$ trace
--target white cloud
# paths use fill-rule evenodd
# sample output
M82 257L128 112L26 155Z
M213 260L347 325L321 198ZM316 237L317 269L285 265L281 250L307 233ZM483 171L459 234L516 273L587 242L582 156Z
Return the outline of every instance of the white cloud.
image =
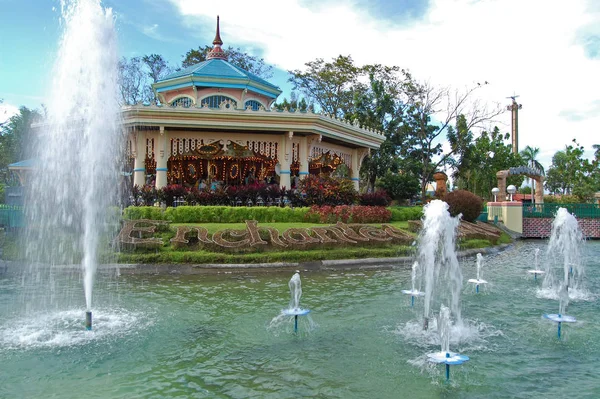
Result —
M221 35L225 42L263 48L265 61L284 69L303 68L304 63L319 57L330 59L340 54L351 54L358 64L381 63L410 69L415 77L440 85L462 88L484 81L491 82L481 93L483 101L510 104L507 96L518 94L523 107L519 115L519 149L528 145L541 148L541 162L548 166L555 151L562 149L575 138L588 149L599 142L597 128L600 123L600 113L592 112L600 98L599 59L589 59L581 39L582 28L600 25L600 10L592 8L586 0L559 1L555 0L432 0L430 9L421 20L408 21L401 25L393 25L389 21L377 20L354 2L324 3L317 8L308 8L300 0L263 1L258 8L255 2L229 0L225 2L199 2L195 0L169 0L178 8L186 23L206 26L207 21L214 21L217 14L221 15ZM506 112L499 121L503 131L510 131L510 115Z
M2 124L14 115L19 113L19 109L15 106L4 102L5 103L0 103L0 124Z

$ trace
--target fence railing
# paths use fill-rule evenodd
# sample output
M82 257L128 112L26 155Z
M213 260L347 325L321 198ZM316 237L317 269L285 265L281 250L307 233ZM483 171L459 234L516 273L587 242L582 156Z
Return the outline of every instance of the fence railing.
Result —
M595 219L600 218L600 206L596 204L569 204L545 203L543 204L523 205L523 218L554 218L559 208L565 208L577 218L582 218Z
M19 206L12 206L8 205L0 204L0 226L11 229L15 228L19 228L24 226L24 217L23 208Z

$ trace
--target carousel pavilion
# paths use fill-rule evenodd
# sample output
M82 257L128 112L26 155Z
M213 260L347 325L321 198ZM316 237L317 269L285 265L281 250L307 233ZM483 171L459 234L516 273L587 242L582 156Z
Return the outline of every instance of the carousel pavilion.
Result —
M133 185L142 185L152 182L159 188L171 184L197 185L201 181L208 183L216 181L224 185L237 185L255 181L278 181L281 187L290 188L296 175L300 179L309 174L330 173L343 164L347 166L356 189L358 189L360 165L371 149L377 149L385 139L382 133L321 114L291 110L278 111L270 108L281 93L279 88L263 79L228 62L227 54L223 51L217 18L216 38L205 61L171 74L152 86L161 104L140 104L122 108L123 125L128 137L126 152L133 165Z

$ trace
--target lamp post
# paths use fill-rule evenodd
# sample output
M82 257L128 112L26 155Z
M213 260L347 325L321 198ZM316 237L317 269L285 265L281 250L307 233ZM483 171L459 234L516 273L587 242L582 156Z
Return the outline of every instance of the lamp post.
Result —
M494 202L497 202L497 196L500 191L499 188L496 187L491 190L491 191L494 197Z
M513 194L517 193L515 192L517 191L515 186L514 185L510 185L507 187L507 191L510 195L510 200L512 203L513 199Z

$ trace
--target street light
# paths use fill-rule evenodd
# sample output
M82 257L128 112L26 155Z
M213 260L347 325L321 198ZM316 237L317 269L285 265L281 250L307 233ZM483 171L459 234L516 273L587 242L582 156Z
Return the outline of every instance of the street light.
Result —
M494 202L497 202L497 195L498 195L500 191L498 187L497 189L496 187L491 190L491 191L494 197Z
M515 186L514 185L510 185L507 187L507 191L510 195L510 200L512 203L513 199L513 194L515 194L517 190Z

